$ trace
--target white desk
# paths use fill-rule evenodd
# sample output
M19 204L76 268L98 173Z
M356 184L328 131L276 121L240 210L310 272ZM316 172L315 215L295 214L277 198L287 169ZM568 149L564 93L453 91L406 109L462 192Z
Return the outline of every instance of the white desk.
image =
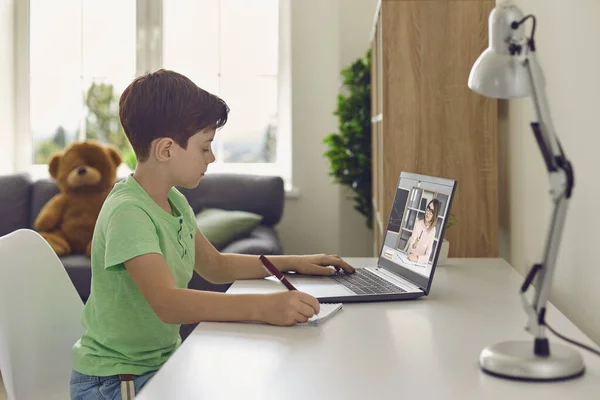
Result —
M450 265L437 268L430 295L421 299L381 303L345 304L343 310L319 327L277 327L259 324L229 323L201 323L178 350L136 398L140 400L161 399L455 399L465 400L476 399L561 399L600 399L600 358L581 349L587 369L584 376L576 380L554 383L533 383L509 381L489 376L479 370L478 363L479 352L486 346L499 341L532 338L524 329L526 318L517 293L523 278L501 259L450 259ZM550 304L547 315L549 322L557 331L589 345L594 344ZM374 259L346 259L356 267L372 265ZM565 343L550 334L551 343ZM235 284L229 291L235 292Z

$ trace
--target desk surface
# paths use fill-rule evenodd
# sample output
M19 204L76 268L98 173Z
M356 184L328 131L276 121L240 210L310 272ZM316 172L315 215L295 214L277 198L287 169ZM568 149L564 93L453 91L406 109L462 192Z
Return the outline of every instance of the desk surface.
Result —
M581 349L587 369L584 376L576 380L554 383L533 383L509 381L486 375L478 367L479 352L487 345L506 340L532 339L524 329L526 318L517 293L523 278L501 259L449 259L449 265L437 267L430 295L421 299L390 302L345 304L343 309L319 327L278 327L260 324L232 323L201 323L138 396L138 400L161 399L322 399L410 398L415 399L598 399L600 391L600 358ZM554 329L567 336L596 347L590 340L555 308L549 304L547 317ZM357 267L373 265L375 259L349 258L348 262ZM551 342L566 344L549 333ZM229 292L237 291L234 284Z

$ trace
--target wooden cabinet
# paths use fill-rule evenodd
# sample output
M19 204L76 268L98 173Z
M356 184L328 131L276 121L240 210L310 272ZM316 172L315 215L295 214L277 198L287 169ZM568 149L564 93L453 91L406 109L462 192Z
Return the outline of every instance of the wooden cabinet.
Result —
M487 46L488 34L487 19L496 1L458 0L430 0L426 1L382 0L378 5L371 43L372 59L372 144L373 167L374 249L377 254L381 247L400 172L405 171L453 179L459 181L451 212L458 222L445 233L450 243L450 257L496 257L498 253L498 186L497 101L475 94L466 86L472 64Z

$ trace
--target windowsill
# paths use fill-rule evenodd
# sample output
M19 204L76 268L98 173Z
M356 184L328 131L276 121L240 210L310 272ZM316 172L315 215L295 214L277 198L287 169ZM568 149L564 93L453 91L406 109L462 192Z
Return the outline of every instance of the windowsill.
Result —
M285 198L288 199L297 199L301 197L300 191L299 188L295 187L291 185L285 185Z

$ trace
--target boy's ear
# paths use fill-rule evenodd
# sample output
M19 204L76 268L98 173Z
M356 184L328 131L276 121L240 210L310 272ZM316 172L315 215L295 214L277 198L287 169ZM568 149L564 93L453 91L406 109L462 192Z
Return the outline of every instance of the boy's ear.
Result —
M114 145L106 145L107 149L106 150L109 156L109 157L116 167L117 167L123 162L121 153L119 151Z
M57 179L61 154L57 153L57 154L52 155L48 163L48 169L50 174L53 179Z
M159 161L163 161L167 160L171 157L171 153L173 148L173 139L169 138L160 138L156 143L155 150L154 150L157 158Z

